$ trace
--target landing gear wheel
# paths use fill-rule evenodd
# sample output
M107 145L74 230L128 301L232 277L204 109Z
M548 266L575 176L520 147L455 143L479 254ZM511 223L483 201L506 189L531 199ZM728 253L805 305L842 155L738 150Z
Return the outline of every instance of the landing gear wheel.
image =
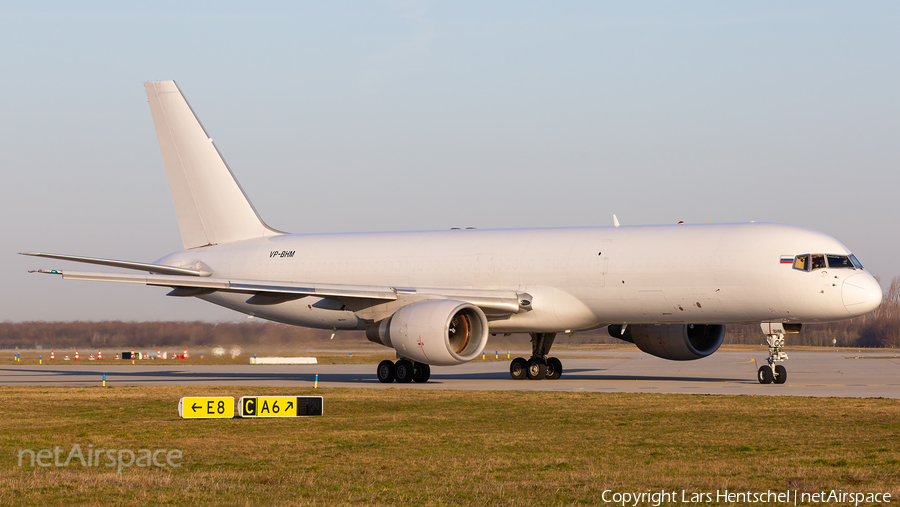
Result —
M413 363L413 381L417 383L424 383L428 381L430 377L430 366L427 364L421 363Z
M400 359L395 364L395 375L397 383L408 383L413 380L414 372L413 364L411 361L404 359Z
M776 365L774 369L775 374L774 377L774 384L784 384L787 379L787 375L786 368L782 365Z
M533 357L527 361L527 378L531 380L541 380L547 377L547 366L545 361L543 358Z
M785 336L781 323L763 323L762 327L764 332L769 331L766 337L769 355L767 361L767 365L760 368L759 373L759 379L760 383L771 383L782 384L786 382L787 378L786 367L775 364L784 361L788 359L788 355L784 352ZM763 368L767 368L764 374Z
M550 380L555 380L560 378L563 370L562 363L558 358L554 357L547 358L547 371L546 378Z
M385 360L380 362L377 369L377 376L379 381L383 383L390 383L394 381L395 377L395 366L393 362L389 360Z
M523 358L519 357L512 360L510 367L510 373L513 380L522 380L526 378L528 365L527 361Z

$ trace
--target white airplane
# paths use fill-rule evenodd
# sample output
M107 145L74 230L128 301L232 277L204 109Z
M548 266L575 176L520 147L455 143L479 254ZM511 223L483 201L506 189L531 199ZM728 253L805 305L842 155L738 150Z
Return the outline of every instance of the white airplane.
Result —
M330 330L365 330L369 340L395 349L399 360L380 363L376 375L381 382L427 382L431 365L459 365L480 356L491 333L527 333L531 335L532 357L513 359L510 368L512 379L558 379L562 373L562 362L549 354L556 335L607 326L612 336L634 343L644 352L670 360L696 360L714 353L723 342L726 324L760 324L769 344L768 362L757 370L759 383L786 382L784 334L799 332L802 324L842 320L866 314L878 307L882 299L881 287L844 245L826 234L795 226L762 223L642 226L601 227L501 230L456 229L445 231L335 234L287 234L271 228L262 221L174 81L145 82L145 86L185 249L151 263L123 261L43 253L24 254L148 272L139 274L37 270L67 279L135 283L172 288L168 296L196 297L249 315L288 324Z

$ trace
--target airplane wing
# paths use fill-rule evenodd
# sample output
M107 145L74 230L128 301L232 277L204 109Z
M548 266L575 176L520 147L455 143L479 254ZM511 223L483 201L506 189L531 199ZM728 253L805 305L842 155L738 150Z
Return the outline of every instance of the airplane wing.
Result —
M531 310L531 296L526 293L509 290L488 290L449 288L421 288L336 284L307 283L287 281L253 280L210 277L155 274L129 274L51 270L31 270L30 272L60 275L63 279L141 284L174 288L168 295L186 297L203 295L218 291L249 294L247 303L258 305L275 304L308 296L336 299L368 300L374 303L390 301L403 298L411 301L433 299L452 299L465 301L480 307L487 314L498 316Z

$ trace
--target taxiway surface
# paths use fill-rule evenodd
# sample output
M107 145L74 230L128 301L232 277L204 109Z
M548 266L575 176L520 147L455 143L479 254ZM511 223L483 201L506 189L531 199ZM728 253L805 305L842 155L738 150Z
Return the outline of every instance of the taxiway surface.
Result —
M107 385L119 386L172 385L219 385L311 387L317 374L319 387L493 390L519 390L733 394L900 398L900 359L895 353L843 351L832 352L790 352L787 383L782 385L760 385L756 379L756 370L765 358L765 353L722 351L702 360L685 362L667 361L635 351L598 352L594 353L564 352L556 356L563 360L564 372L561 380L510 380L507 361L477 361L454 367L432 367L431 381L424 384L382 384L375 379L375 364L335 365L249 365L219 366L164 364L124 364L114 361L83 364L17 365L0 367L0 385L29 386L80 386L101 385L101 374L106 374Z

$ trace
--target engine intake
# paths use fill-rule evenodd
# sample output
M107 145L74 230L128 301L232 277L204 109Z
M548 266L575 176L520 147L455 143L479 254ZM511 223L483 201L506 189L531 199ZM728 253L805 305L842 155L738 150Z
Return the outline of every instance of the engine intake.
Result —
M400 309L390 317L367 327L366 336L370 341L394 348L402 357L430 365L447 366L460 364L475 359L485 347L488 337L488 322L484 313L479 307L462 301L448 300L435 300L411 304Z
M610 325L607 330L611 336L633 343L644 352L662 358L672 360L693 360L707 357L716 351L722 344L725 334L725 326L720 324L704 325L689 324L685 325L676 325L628 325L622 334L622 325Z

